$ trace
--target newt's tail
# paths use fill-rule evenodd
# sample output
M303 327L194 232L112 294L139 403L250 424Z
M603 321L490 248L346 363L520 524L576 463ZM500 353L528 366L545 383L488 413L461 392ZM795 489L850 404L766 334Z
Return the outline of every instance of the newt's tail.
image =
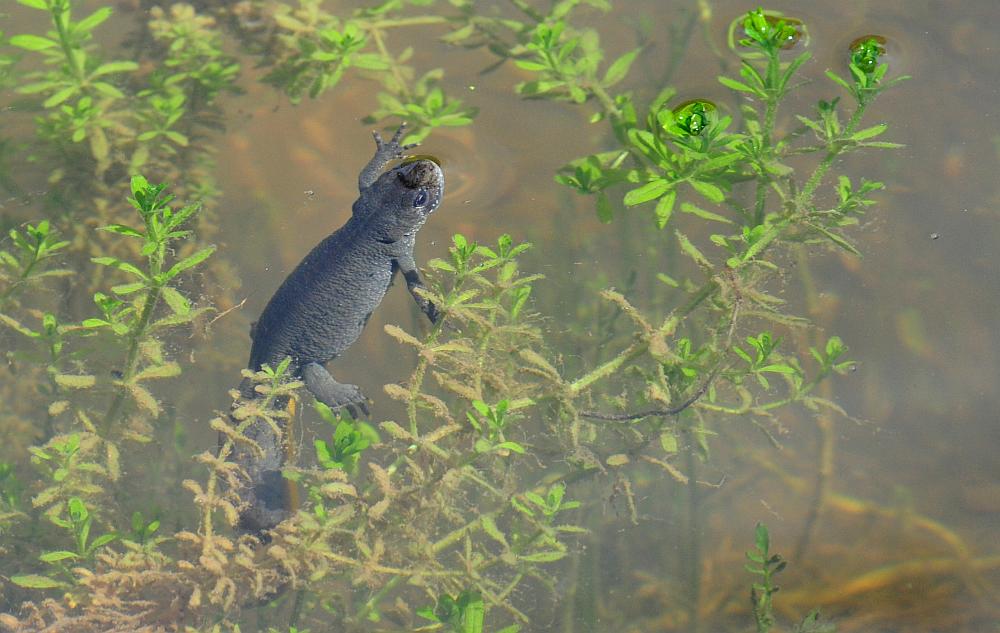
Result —
M243 435L257 446L237 442L228 459L240 466L247 477L235 492L241 501L237 531L242 534L252 534L265 542L269 539L267 532L289 517L299 506L298 490L295 483L283 477L282 470L287 464L294 462L293 422L296 414L296 399L284 397L275 401L274 408L287 414L276 416L257 416L243 429ZM240 391L244 398L253 398L252 384L241 384ZM236 420L231 414L230 418L235 428L246 424L246 420ZM220 445L226 439L220 435Z

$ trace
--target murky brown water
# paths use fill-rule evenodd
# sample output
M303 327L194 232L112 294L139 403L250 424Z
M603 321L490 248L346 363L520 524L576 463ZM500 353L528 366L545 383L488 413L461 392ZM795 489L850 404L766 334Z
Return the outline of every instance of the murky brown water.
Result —
M990 1L772 2L765 5L802 18L809 26L814 59L802 71L811 81L788 104L802 113L815 99L836 94L822 70L841 67L845 46L858 35L878 32L890 38L892 71L915 77L882 97L869 112L868 122L889 121L889 139L907 144L901 151L850 156L839 168L856 180L864 175L887 183L858 238L862 261L825 255L812 264L824 309L816 321L847 342L859 369L832 381L828 394L855 419L832 419L836 447L830 504L824 508L819 531L800 559L794 559L818 459L813 419L803 412L780 420L791 431L778 452L750 428L733 430L739 443L718 451L698 477L714 484L701 491L701 603L707 630L747 631L747 577L739 570L757 520L771 526L773 548L792 560L777 601L789 622L817 605L845 631L991 631L1000 626L1000 424L997 391L1000 352L1000 159L1000 3ZM449 185L445 201L420 234L417 263L443 255L454 231L485 242L504 232L537 244L529 264L548 276L535 290L555 329L588 297L559 291L591 276L621 288L631 270L658 256L656 247L623 253L620 245L654 229L641 208L607 226L596 222L590 202L553 183L553 171L569 160L608 146L605 127L586 123L590 108L518 99L510 87L524 77L511 64L485 76L478 72L494 60L485 52L450 49L434 41L431 30L400 32L393 46L414 45L419 68L444 67L447 89L481 110L472 127L437 130L421 149L442 158ZM316 241L348 218L358 172L372 151L369 128L358 121L374 106L375 83L349 82L321 99L293 107L269 88L255 83L250 69L242 82L248 93L226 100L227 130L218 136L219 178L224 192L222 250L239 261L246 307L220 335L239 337L289 270ZM537 631L686 631L683 522L675 517L681 494L655 480L640 484L640 513L647 519L634 528L608 499L596 511L594 533L576 567L576 600L590 600L578 619ZM648 15L650 46L639 59L629 82L663 75L667 27L691 3L617 1L611 15L594 20L611 55L629 49L638 17ZM381 325L411 319L409 297L397 286L374 317L361 342L334 368L372 393L407 374ZM698 30L672 81L682 95L733 103L716 79L720 64ZM706 32L725 53L725 28L732 17L756 5L715 0ZM200 368L219 394L206 397L206 407L223 406L228 381L246 361L242 356L226 367ZM29 27L22 10L10 3L9 33ZM788 280L792 307L803 309L798 280ZM209 443L211 434L191 428L192 437Z

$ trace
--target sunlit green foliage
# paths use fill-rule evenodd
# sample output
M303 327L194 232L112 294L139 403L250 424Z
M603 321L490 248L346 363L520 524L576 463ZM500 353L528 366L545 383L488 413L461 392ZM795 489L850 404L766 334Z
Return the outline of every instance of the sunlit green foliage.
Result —
M323 419L334 428L331 442L321 439L314 440L314 446L319 465L326 469L340 469L352 475L356 474L359 460L364 450L373 444L380 443L380 438L376 430L365 422L338 416L324 403L316 401L315 408Z
M446 594L439 596L435 605L422 608L417 610L417 614L431 621L443 624L452 633L488 633L484 626L485 606L481 595L476 592L465 590L456 597ZM497 633L516 633L521 629L516 624L497 630Z
M0 142L0 185L18 191L8 154L27 142L29 164L44 166L51 190L38 213L49 219L11 225L0 253L0 323L16 342L5 358L18 372L18 401L2 395L5 419L40 420L0 464L0 530L22 548L15 559L0 547L30 625L43 628L68 616L42 592L59 589L81 631L100 631L109 618L144 626L232 632L252 621L273 631L306 631L303 622L344 630L405 626L469 633L510 633L535 624L521 597L528 593L557 601L565 588L560 565L581 553L596 489L622 499L631 522L642 516L633 481L647 468L675 487L699 485L690 472L738 423L752 424L777 444L771 428L778 411L791 405L840 411L816 389L828 375L852 370L844 343L834 335L800 347L784 342L809 321L789 312L776 286L791 250L818 244L857 253L851 235L882 183L827 174L851 151L897 147L879 140L887 125L860 126L867 106L902 77L890 78L882 39L862 37L844 61L849 77L826 73L849 97L851 113L843 116L840 96L819 101L812 115L781 112L810 59L804 23L757 8L734 21L730 40L741 61L738 75L720 77L737 106L681 97L684 90L637 80L631 70L647 48L642 44L608 55L599 30L578 25L612 9L606 0L512 1L496 12L471 1L394 0L335 16L318 0L242 4L210 14L180 3L144 14L138 39L153 44L128 61L102 47L97 35L112 13L104 7L77 21L72 0L18 0L51 20L51 31L0 37L0 86L12 86L38 109L34 139ZM233 391L233 408L207 423L221 439L159 482L160 470L137 484L192 493L175 516L136 492L129 477L160 460L165 429L193 428L209 416L174 406L157 382L182 375L196 345L170 332L207 321L200 281L226 274L212 245L212 150L205 132L219 126L225 95L239 91L241 60L231 55L237 39L264 69L263 78L294 101L321 96L356 77L376 80L380 89L365 121L408 120L413 143L439 127L470 125L478 110L452 95L443 69L416 69L413 49L389 47L403 28L421 29L454 46L484 49L519 72L516 94L586 108L592 124L607 125L604 148L560 168L555 180L595 199L599 219L610 224L627 208L650 209L655 230L647 236L654 249L681 253L689 266L649 271L671 305L604 287L601 308L591 307L589 288L572 290L584 316L602 308L615 314L591 358L555 349L556 340L582 326L539 315L534 300L550 292L520 261L531 246L503 234L489 246L455 233L446 257L430 260L427 291L444 318L423 334L386 326L413 366L406 381L385 386L385 396L402 404L399 418L367 423L315 405L323 429L284 471L292 516L261 541L235 534L242 486L253 485L232 456L264 449L249 429L271 427L290 450L302 443L290 424L301 385L285 363L242 374L255 398ZM753 615L759 632L773 627L774 575L784 567L760 525L748 568L755 574ZM827 632L814 612L797 629ZM18 70L22 57L41 62L43 70ZM44 295L69 279L62 302Z
M405 13L406 5L423 6L433 2L402 2L391 0L355 11L343 18L329 14L321 6L321 0L297 0L297 6L278 4L272 16L277 29L277 47L269 49L264 64L270 68L265 80L283 90L295 104L305 96L316 98L339 84L348 71L358 72L378 80L383 87L378 96L379 106L365 121L375 122L398 117L411 125L405 143L419 142L436 127L468 125L478 110L463 104L462 100L446 94L442 87L443 69L433 69L414 79L415 71L408 63L413 54L412 47L395 54L387 46L387 34L397 28L446 23L446 19L437 15L412 16Z

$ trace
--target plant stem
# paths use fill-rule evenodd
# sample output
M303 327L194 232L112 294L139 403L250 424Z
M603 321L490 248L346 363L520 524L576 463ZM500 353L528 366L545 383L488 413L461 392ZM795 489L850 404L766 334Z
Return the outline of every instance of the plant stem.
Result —
M829 413L823 412L817 418L817 429L819 433L818 463L814 489L802 531L795 550L795 559L803 560L817 528L821 514L831 493L834 470L836 441L834 423ZM818 326L825 329L828 319L824 319L806 251L802 245L797 245L795 253L800 276L805 293L808 314L817 321ZM822 396L826 398L832 397L832 387L828 381L819 386ZM811 343L818 346L820 342L814 331Z
M638 341L633 343L614 358L601 365L569 384L569 396L575 396L594 383L617 372L623 364L643 353L646 349L648 345L646 342Z
M764 209L767 202L767 187L771 180L763 173L763 166L761 166L762 171L761 175L757 177L757 187L756 200L754 201L753 220L754 226L759 226L764 223Z
M369 31L380 54L388 65L398 89L403 96L408 100L412 100L413 96L409 90L407 83L401 72L399 67L394 58L389 51L385 43L380 29L372 26Z
M585 87L594 95L601 104L606 113L610 116L616 118L620 118L622 113L619 107L616 105L614 100L595 77Z
M134 324L129 334L129 345L119 387L101 427L102 435L106 438L116 420L121 412L126 397L127 385L134 375L138 360L139 347L144 339L154 310L159 300L161 291L159 286L154 286L148 289L139 318Z
M71 44L69 35L66 30L63 19L63 15L69 8L67 4L63 4L59 2L54 2L50 7L53 23L56 29L61 47L66 58L68 66L81 89L85 86L86 80L83 65L76 51Z
M838 138L832 140L829 144L827 153L811 175L805 185L796 198L795 208L800 210L810 203L815 192L829 168L832 166L834 160L840 155L842 148L841 142L851 136L859 123L870 100L862 98L854 112Z
M762 129L763 147L769 151L772 147L771 137L773 133L778 103L782 95L777 86L779 79L780 66L779 57L779 49L768 50L768 62L766 71L765 82L767 93L764 124Z
M703 627L700 616L701 598L701 539L700 492L698 488L697 473L698 460L694 450L693 442L689 442L685 452L685 468L689 478L687 486L688 511L685 531L687 544L684 560L685 567L684 571L688 592L689 630L693 633L701 633Z

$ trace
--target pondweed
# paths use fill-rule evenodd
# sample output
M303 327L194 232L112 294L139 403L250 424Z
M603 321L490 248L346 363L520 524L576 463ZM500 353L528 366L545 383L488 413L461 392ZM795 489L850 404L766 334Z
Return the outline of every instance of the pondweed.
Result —
M204 12L182 3L151 10L136 39L153 43L126 62L99 46L95 36L112 11L106 8L76 20L72 0L18 0L52 20L49 33L9 35L0 57L0 80L37 103L36 137L0 143L28 147L29 164L0 174L5 187L42 166L49 175L46 195L34 212L49 219L14 226L0 256L0 315L9 341L7 377L0 385L0 421L9 440L0 453L0 553L6 575L0 624L15 630L265 630L448 630L472 633L538 628L537 614L563 597L562 568L589 535L595 488L618 499L632 523L642 520L636 477L650 471L690 494L688 630L702 630L697 466L730 421L749 421L771 437L776 412L793 404L839 412L839 406L815 393L819 382L852 366L841 338L829 335L800 355L784 342L808 321L787 311L771 282L786 271L788 253L826 245L856 253L851 234L882 184L832 173L841 157L860 149L894 147L878 139L886 125L861 126L872 100L903 77L890 78L878 36L865 37L844 59L849 75L827 74L846 95L819 101L813 114L788 117L781 108L806 67L804 24L758 8L733 23L733 52L743 58L738 75L718 78L735 93L736 109L697 98L680 101L674 88L629 81L642 45L606 60L598 31L575 25L581 13L611 10L604 0L561 0L542 7L520 0L497 12L460 0L433 14L429 2L390 1L341 15L328 14L319 0L241 2ZM404 118L418 141L437 127L470 124L477 111L444 92L441 69L414 69L411 49L392 52L389 34L409 27L438 28L448 44L483 49L526 73L516 92L592 109L591 123L608 125L607 147L558 169L555 180L594 198L600 220L613 223L627 206L651 209L652 242L685 254L693 269L648 270L671 303L647 305L610 287L599 292L609 318L594 353L575 360L555 344L586 324L554 322L537 312L546 291L521 262L530 245L503 235L489 246L456 234L445 258L429 261L429 294L444 318L423 336L391 324L385 331L416 358L408 378L383 390L402 407L398 419L361 421L317 405L324 430L285 475L300 491L299 510L263 543L233 534L242 472L227 459L238 446L252 447L242 430L291 415L274 403L299 401L286 363L249 375L262 397L215 416L208 425L224 437L220 447L199 447L192 470L181 454L184 433L203 414L164 400L157 383L182 375L185 342L167 338L171 329L203 324L211 310L201 290L223 311L235 302L222 288L233 270L208 242L217 231L209 129L217 125L243 65L225 42L236 40L291 100L320 96L357 76L375 78L381 88L368 121ZM760 631L771 627L772 578L782 564L769 554L767 530L759 527L752 572L761 576L752 614ZM182 487L193 495L173 513L154 512L135 495ZM21 56L38 56L42 70L20 70ZM161 470L148 464L153 453L171 456Z

